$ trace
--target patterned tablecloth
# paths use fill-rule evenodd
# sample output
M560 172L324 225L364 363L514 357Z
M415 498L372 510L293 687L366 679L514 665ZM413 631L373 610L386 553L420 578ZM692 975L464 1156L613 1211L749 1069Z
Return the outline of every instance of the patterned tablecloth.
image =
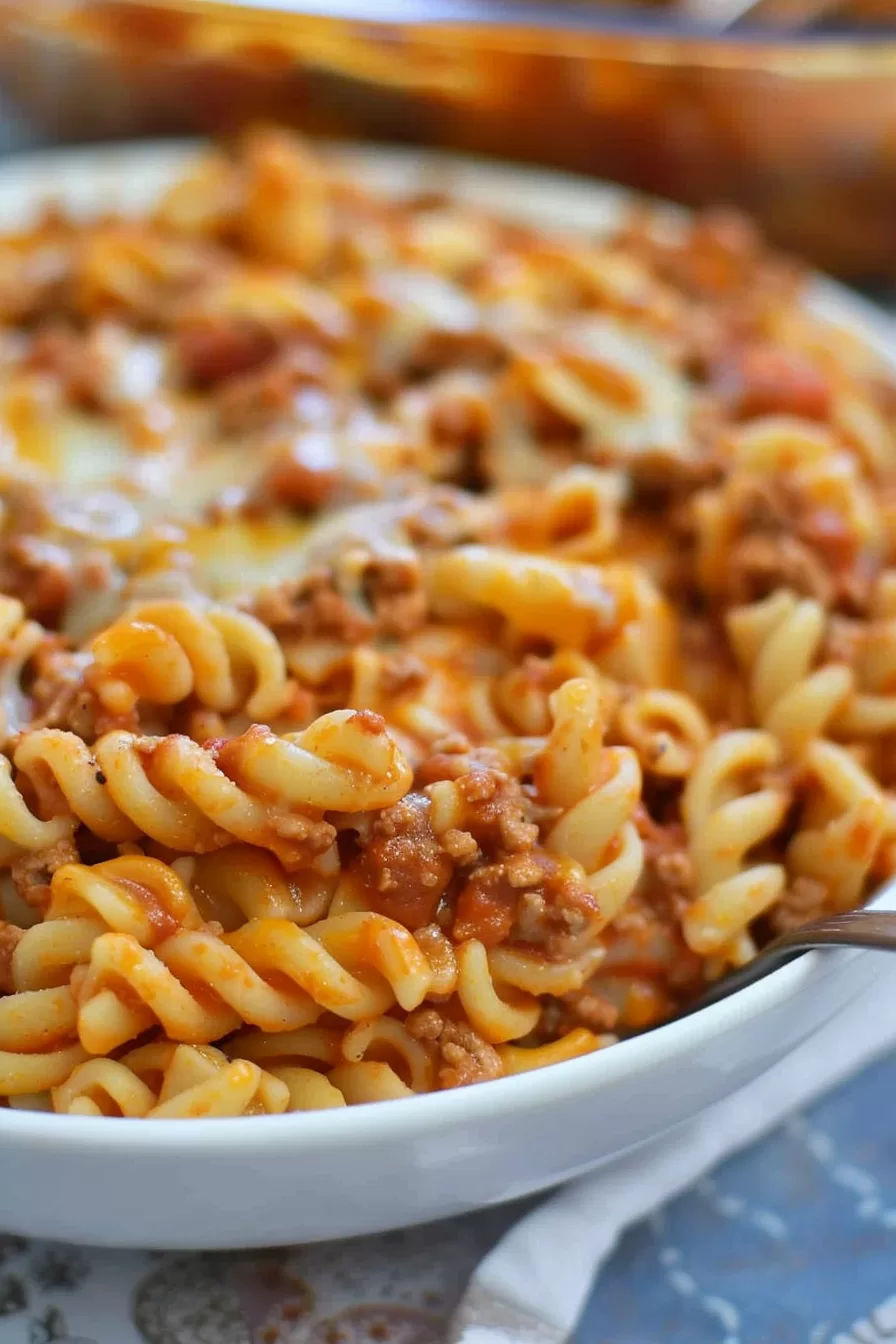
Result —
M627 1235L602 1275L577 1332L575 1344L879 1344L896 1339L896 1057L874 1067L760 1144L728 1162L684 1196ZM239 1257L90 1252L0 1235L0 1344L440 1344L446 1321L474 1265L516 1214L505 1209L429 1229L381 1237L373 1260L366 1245L362 1275L351 1243ZM0 101L0 155L35 139Z

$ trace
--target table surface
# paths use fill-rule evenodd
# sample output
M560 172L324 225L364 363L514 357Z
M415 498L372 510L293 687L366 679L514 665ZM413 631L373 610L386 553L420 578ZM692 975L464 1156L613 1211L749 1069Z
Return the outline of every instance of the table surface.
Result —
M896 1338L896 1056L878 1064L755 1147L733 1159L624 1238L595 1288L574 1344L883 1344ZM129 1344L138 1341L181 1344L180 1332L158 1336L133 1327L130 1290L115 1304L117 1280L129 1285L142 1270L134 1255L87 1254L68 1248L26 1243L0 1234L0 1344ZM445 1285L446 1310L479 1253L501 1227L493 1220L457 1229L454 1278ZM0 100L0 156L37 139L13 118ZM208 1333L200 1325L195 1344L255 1344L260 1332ZM368 1335L358 1319L356 1330L341 1330L337 1344L362 1344ZM401 1238L391 1238L391 1253L398 1264L413 1251ZM403 1340L399 1344L437 1344L428 1330ZM442 1250L447 1232L443 1227L432 1245ZM138 1281L145 1283L160 1272L152 1269Z

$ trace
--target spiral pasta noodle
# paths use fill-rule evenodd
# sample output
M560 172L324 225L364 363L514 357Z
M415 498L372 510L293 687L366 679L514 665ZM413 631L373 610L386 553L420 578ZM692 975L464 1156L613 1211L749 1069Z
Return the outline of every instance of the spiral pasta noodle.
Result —
M0 762L0 837L8 852L46 849L61 840L77 820L109 841L131 840L142 834L171 849L199 853L222 847L235 838L273 850L286 864L296 864L307 854L313 816L329 809L352 811L398 801L410 783L410 769L380 718L370 713L343 710L324 716L302 733L278 737L259 726L221 746L218 755L181 735L150 739L124 731L111 731L96 742L91 752L74 734L48 729L28 735L15 753L15 765L39 787L58 793L69 814L43 821L32 813L13 781L9 760ZM326 834L320 847L326 848L332 836Z
M559 473L549 481L543 491L511 493L506 508L507 515L506 528L516 544L527 550L540 551L569 560L596 563L611 555L619 539L621 527L620 515L627 489L626 477L620 472L578 465Z
M726 732L705 748L684 788L683 811L693 854L698 895L683 917L683 932L689 946L703 956L720 952L748 928L751 922L774 902L784 889L785 873L781 864L748 862L748 852L774 834L782 822L789 803L787 792L778 787L749 788L749 776L776 766L781 752L773 735L763 731Z
M77 1041L77 1008L71 989L63 986L13 994L0 998L0 1097L37 1094L44 1092L64 1081L75 1067L87 1059L88 1053Z
M626 748L604 748L600 693L592 682L571 679L552 696L554 723L549 739L535 764L535 780L545 801L564 810L545 838L549 850L581 864L588 888L598 901L600 913L594 927L597 932L616 917L639 879L643 861L641 841L632 819L640 794L641 777L636 755Z
M56 983L67 983L73 967L88 962L94 940L101 932L112 931L130 936L142 946L151 947L179 928L200 928L202 921L192 898L172 868L158 860L141 855L126 855L91 866L67 863L56 870L50 882L50 902L42 921L27 929L13 951L11 962L13 990L30 991L52 987Z
M274 719L286 705L289 694L285 661L278 641L264 625L249 614L218 606L199 611L181 601L139 603L123 618L95 637L91 645L93 665L89 673L90 684L110 713L127 714L141 699L156 705L175 705L193 695L200 705L225 715L241 708L254 720Z
M397 1000L406 1011L420 1005L431 981L428 963L410 933L395 922L369 913L333 916L305 930L283 919L251 920L231 934L220 936L205 931L179 931L152 950L143 948L131 934L105 933L93 941L88 969L78 988L78 1033L85 1048L96 1054L107 1053L159 1021L169 1039L196 1044L212 1043L245 1021L268 1031L290 1031L315 1021L324 1010L354 1020L381 1015ZM208 993L199 999L189 986L202 986ZM128 1002L114 986L128 986ZM377 975L364 977L367 966Z
M395 1018L385 1017L374 1022L363 1022L344 1030L310 1027L275 1035L246 1031L228 1042L230 1055L265 1065L266 1071L288 1086L290 1110L332 1109L367 1102L401 1099L432 1088L434 1079L434 1062L431 1055Z
M812 671L812 664L821 647L827 621L820 603L801 599L791 592L780 590L760 602L728 611L727 628L735 653L748 674L751 705L758 723L777 738L788 753L797 753L826 732L850 698L854 679L848 666L830 663Z
M281 1113L290 1107L287 1085L246 1060L230 1061L220 1050L158 1042L129 1052L120 1060L94 1058L79 1064L63 1082L51 1090L51 1106L56 1113L74 1115L118 1115L131 1118L172 1119Z
M854 670L855 682L853 693L842 706L834 724L834 732L837 737L863 739L884 737L896 728L896 621L891 615L871 620L862 632L857 651Z
M886 830L887 810L879 786L846 750L831 742L817 741L807 750L806 762L813 788L800 829L788 846L787 864L796 875L813 878L827 890L833 908L838 911L848 909L858 900Z
M604 949L597 947L589 948L577 958L560 966L545 965L544 960L509 948L486 949L480 941L472 939L461 944L457 952L458 972L457 993L468 1020L485 1041L500 1044L526 1037L535 1029L541 1015L540 996L546 994L562 995L580 989L602 959Z
M708 743L711 733L709 722L698 704L682 693L656 688L631 693L620 705L616 718L616 730L626 744L634 749L644 770L662 777L683 779L689 775L702 748Z
M338 855L332 847L297 871L287 871L271 852L250 845L234 844L207 854L176 859L173 867L184 882L204 917L231 931L248 919L269 917L288 919L304 928L327 915L338 885L339 873Z

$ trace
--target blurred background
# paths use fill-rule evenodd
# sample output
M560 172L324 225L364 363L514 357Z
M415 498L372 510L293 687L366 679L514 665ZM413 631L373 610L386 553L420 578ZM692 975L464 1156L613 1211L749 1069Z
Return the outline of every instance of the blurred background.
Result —
M554 166L609 179L691 205L734 204L758 218L771 238L817 264L892 299L896 291L896 0L488 0L15 0L0 0L0 156L36 144L135 136L230 133L253 121L272 119L326 135L430 145ZM737 1157L658 1216L629 1233L596 1290L577 1337L582 1344L663 1338L666 1344L712 1344L720 1335L718 1318L699 1312L705 1303L735 1301L747 1339L869 1341L873 1327L864 1319L850 1335L834 1333L881 1302L896 1332L893 1273L896 1214L892 1105L896 1065L883 1062L753 1151ZM714 1295L691 1300L679 1289L687 1264ZM112 1263L104 1258L101 1280L108 1288ZM778 1238L786 1218L791 1241Z
M632 0L611 5L585 0L293 0L0 0L0 84L7 116L7 139L95 140L114 136L229 131L261 118L275 118L319 133L428 144L540 163L600 176L690 204L733 203L760 219L770 237L840 275L859 280L896 279L896 0Z

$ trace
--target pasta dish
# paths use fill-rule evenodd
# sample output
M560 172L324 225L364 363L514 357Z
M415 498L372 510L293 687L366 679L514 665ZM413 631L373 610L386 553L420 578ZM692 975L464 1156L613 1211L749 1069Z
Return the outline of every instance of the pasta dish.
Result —
M584 1055L667 1019L776 932L858 904L896 864L896 390L880 360L854 337L809 315L798 268L767 252L746 222L720 212L676 228L637 213L610 239L527 228L439 191L380 200L282 133L264 130L206 155L145 214L78 218L55 205L0 244L0 1105L115 1117L229 1116L340 1107L491 1080Z

